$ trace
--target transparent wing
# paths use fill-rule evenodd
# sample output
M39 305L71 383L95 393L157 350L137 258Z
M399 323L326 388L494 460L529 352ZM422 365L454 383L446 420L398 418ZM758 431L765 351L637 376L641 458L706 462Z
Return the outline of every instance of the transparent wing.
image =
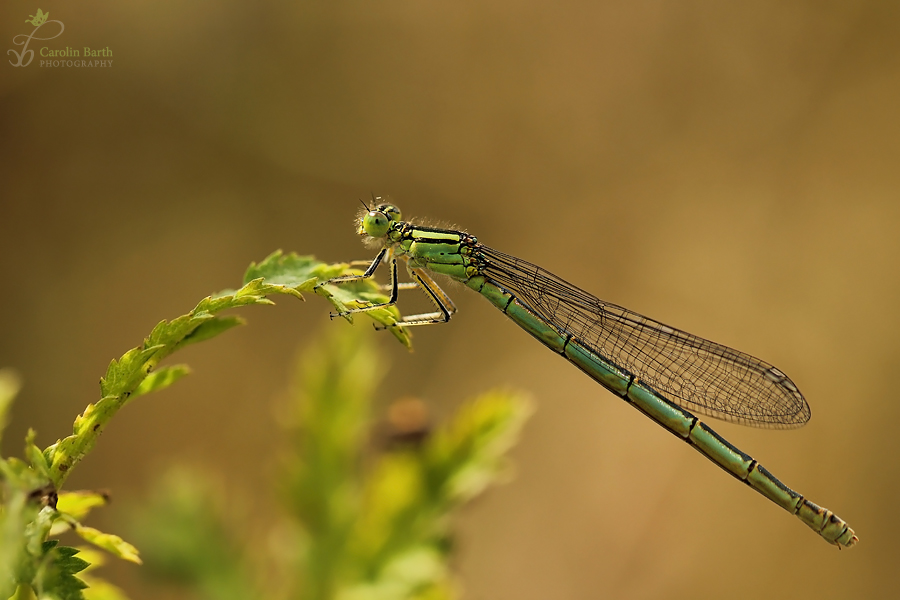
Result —
M674 328L619 306L602 301L540 267L479 244L478 250L484 261L483 273L505 288L564 335L570 333L599 357L630 373L685 409L716 418L749 426L772 428L794 428L805 424L810 418L809 406L795 384L773 365L744 353Z

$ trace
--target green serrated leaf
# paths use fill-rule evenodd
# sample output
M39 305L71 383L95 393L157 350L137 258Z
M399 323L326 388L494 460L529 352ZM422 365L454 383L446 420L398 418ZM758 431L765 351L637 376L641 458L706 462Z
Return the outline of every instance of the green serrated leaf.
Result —
M281 250L276 250L258 264L252 262L245 273L244 282L246 283L258 278L262 278L269 284L281 286L298 291L311 291L317 280L326 279L340 275L345 271L348 265L343 264L333 265L327 265L317 260L312 256L299 256L294 253L283 254Z
M101 380L101 398L96 404L88 405L83 414L76 418L72 435L58 441L44 450L43 454L49 467L53 483L59 488L76 464L92 449L105 426L116 412L132 398L169 385L187 372L184 366L163 368L153 373L160 362L174 351L188 344L209 339L241 323L237 316L216 316L220 311L241 306L273 303L265 296L281 293L303 298L299 290L312 291L319 282L351 271L347 264L327 265L307 256L285 255L278 250L260 263L251 265L245 276L246 284L238 290L220 293L201 300L191 312L171 320L159 322L141 346L132 349L110 363L105 376ZM364 280L339 286L322 286L323 293L337 306L364 306L388 300L374 281ZM385 327L407 347L411 349L411 335L409 329L393 326L401 319L398 310L392 306L363 313Z
M326 264L316 260L311 256L299 256L293 253L284 254L279 250L271 254L259 264L252 263L245 274L245 282L251 282L263 278L266 284L281 286L290 290L303 291L312 291L328 299L335 308L337 313L342 313L349 309L387 302L389 297L384 294L376 282L370 279L325 286L314 287L320 282L348 274L362 274L359 270L353 269L346 263ZM393 306L362 313L367 317L371 318L383 327L388 328L395 337L408 348L411 348L411 331L407 328L393 327L400 319L400 312ZM346 320L353 323L352 315L345 315Z
M166 347L159 342L148 347L134 348L125 353L120 359L111 361L105 377L101 379L101 394L105 397L129 392L135 388L154 365L149 360Z
M211 296L200 302L195 310L196 314L216 313L224 309L255 304L270 305L274 303L264 296L271 294L285 293L295 296L299 294L295 291L279 286L267 285L261 278L248 283L229 296Z
M94 528L78 525L74 531L85 540L105 550L122 559L138 564L142 563L137 549L117 535L104 533Z
M163 367L149 374L134 391L130 398L133 399L136 397L165 388L184 376L189 374L191 371L187 365L181 364Z
M75 575L89 566L87 562L75 556L79 551L75 548L61 546L57 547L57 542L54 540L43 543L43 550L44 558L41 562L32 584L37 591L39 598L52 598L58 600L84 600L82 591L87 585Z
M247 323L243 318L236 316L225 316L223 317L216 317L203 323L195 329L192 333L185 337L181 343L181 347L194 343L205 341L217 336L234 327Z
M239 324L241 320L235 316L217 317L216 313L231 308L252 304L272 304L264 295L276 293L300 293L293 291L287 292L282 288L265 284L261 279L251 282L232 293L205 298L189 313L172 320L159 322L142 345L130 350L117 360L111 361L105 377L101 381L102 398L95 404L89 405L81 416L76 418L72 435L58 441L44 450L44 455L50 467L52 478L57 487L61 486L73 468L94 446L100 433L112 417L130 398L168 385L184 374L184 367L172 367L168 371L161 369L162 375L150 375L160 361L182 346L213 337Z
M84 600L127 600L127 595L118 587L94 575L94 570L107 563L108 554L93 547L78 547L80 557L91 564L84 571L80 572L78 576L88 587L83 590Z
M350 307L349 307L342 302L341 298L347 295L340 293L340 287L335 285L324 285L314 289L315 293L323 297L330 302L338 314L346 313ZM342 316L346 321L353 324L353 314L346 314ZM356 300L354 296L348 299L355 305Z
M390 298L383 294L375 283L366 281L345 283L338 285L326 285L316 288L315 292L329 300L338 314L346 312L350 308L360 308L376 304L387 302ZM379 323L382 327L387 329L408 349L412 349L412 335L409 328L393 327L402 318L396 306L389 306L361 313ZM344 317L348 322L353 323L353 314Z
M159 346L163 348L170 348L190 334L205 321L213 318L213 315L202 309L195 308L192 312L168 321L164 320L157 324L144 342L143 347ZM205 303L204 299L201 304Z

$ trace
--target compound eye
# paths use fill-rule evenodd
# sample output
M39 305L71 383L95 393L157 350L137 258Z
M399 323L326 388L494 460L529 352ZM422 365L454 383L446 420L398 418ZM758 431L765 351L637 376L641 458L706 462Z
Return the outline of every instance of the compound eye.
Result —
M381 238L386 235L390 227L391 219L383 212L379 210L374 210L369 212L363 217L362 224L362 229L368 236L376 238Z
M390 204L382 204L378 206L374 209L386 215L389 220L394 221L401 221L401 213L398 207L394 205Z

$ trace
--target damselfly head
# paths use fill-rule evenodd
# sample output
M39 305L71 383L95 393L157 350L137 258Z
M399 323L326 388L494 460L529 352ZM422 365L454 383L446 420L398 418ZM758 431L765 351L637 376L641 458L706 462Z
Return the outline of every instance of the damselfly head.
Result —
M401 221L401 212L399 208L392 204L384 203L377 206L376 210L384 214L392 221Z
M380 238L385 237L390 229L392 223L400 220L401 216L400 210L395 206L391 204L380 204L362 216L357 233L375 238Z

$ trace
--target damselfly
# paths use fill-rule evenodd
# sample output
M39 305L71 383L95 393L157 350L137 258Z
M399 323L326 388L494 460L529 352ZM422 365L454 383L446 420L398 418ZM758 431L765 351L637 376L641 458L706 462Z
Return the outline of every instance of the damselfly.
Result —
M847 548L859 541L853 530L830 510L818 506L783 484L754 459L736 448L698 419L693 412L753 427L786 428L800 427L810 419L810 408L795 384L775 366L744 353L688 333L597 298L536 265L485 246L465 232L420 226L401 220L400 210L392 204L379 204L362 212L357 232L380 246L380 251L363 274L337 277L319 285L332 284L373 277L378 265L386 260L390 269L390 297L387 303L350 309L341 316L396 304L399 289L419 287L429 296L438 311L404 317L393 326L405 327L448 322L457 307L428 273L444 274L478 292L527 332L606 388L691 445L727 472L799 518L831 544ZM398 283L397 259L405 260L412 282Z

